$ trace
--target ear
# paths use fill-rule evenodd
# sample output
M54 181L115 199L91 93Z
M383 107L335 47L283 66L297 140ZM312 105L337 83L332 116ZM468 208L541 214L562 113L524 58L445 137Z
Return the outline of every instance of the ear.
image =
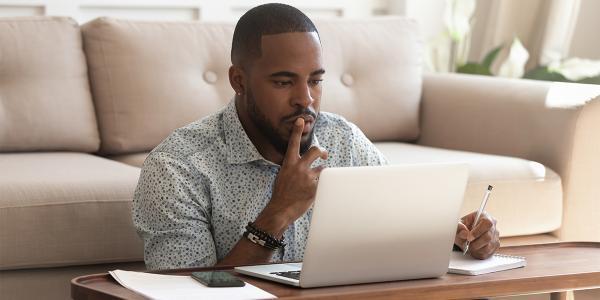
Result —
M238 95L239 96L244 94L246 89L246 75L243 69L240 67L233 65L229 67L229 78L230 84L234 90L237 96Z

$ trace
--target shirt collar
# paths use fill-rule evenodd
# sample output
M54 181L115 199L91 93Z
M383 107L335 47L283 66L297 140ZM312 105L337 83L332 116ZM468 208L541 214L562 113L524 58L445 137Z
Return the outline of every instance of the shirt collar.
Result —
M246 133L237 114L237 109L235 104L235 100L231 100L226 107L223 113L223 124L227 153L227 161L231 164L241 164L259 160L272 164L261 155L256 148ZM319 143L315 134L314 136L311 145L319 147Z

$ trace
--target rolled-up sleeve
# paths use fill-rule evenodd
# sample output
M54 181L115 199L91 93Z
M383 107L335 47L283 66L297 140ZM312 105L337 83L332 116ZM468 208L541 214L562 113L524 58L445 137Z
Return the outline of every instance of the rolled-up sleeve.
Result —
M216 252L210 224L210 195L206 179L193 168L186 159L180 158L168 153L160 152L152 152L145 160L134 196L132 212L133 223L144 244L144 257L147 268L151 270L211 266L216 263Z

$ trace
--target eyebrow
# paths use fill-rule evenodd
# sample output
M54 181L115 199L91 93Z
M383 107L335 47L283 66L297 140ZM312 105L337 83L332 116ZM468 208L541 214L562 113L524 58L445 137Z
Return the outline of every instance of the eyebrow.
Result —
M276 72L269 75L269 77L298 77L298 74L288 71L278 71L280 72ZM310 73L310 76L321 75L325 73L325 70L323 69L319 69Z

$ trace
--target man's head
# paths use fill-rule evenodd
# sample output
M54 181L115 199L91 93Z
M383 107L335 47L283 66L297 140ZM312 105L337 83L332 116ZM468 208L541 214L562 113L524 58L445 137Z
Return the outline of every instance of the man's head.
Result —
M248 132L250 137L258 133L281 153L285 153L294 121L300 117L305 119L305 126L301 142L301 153L312 143L314 125L318 116L321 93L321 82L324 71L322 67L321 47L317 29L309 18L296 8L282 4L266 4L251 9L241 17L236 26L233 38L231 57L233 66L229 70L230 82L236 93L236 102L241 121L252 124L243 124Z

